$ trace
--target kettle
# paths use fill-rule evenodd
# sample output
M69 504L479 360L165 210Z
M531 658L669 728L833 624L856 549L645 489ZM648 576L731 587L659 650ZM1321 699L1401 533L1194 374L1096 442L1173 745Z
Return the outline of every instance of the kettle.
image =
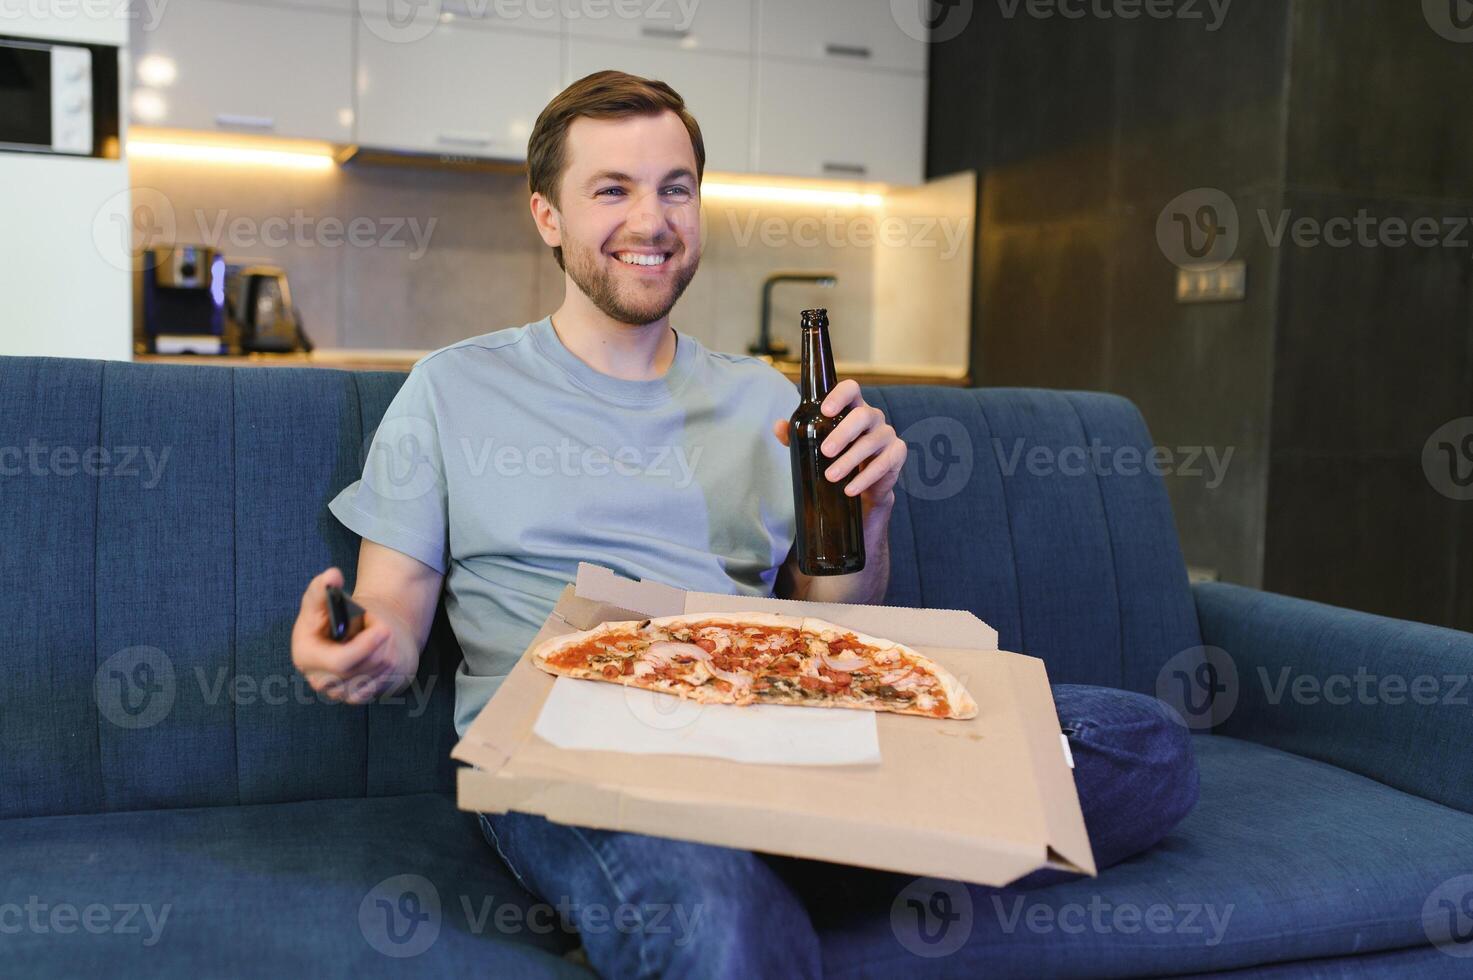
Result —
M239 329L239 344L242 351L287 352L312 350L313 346L303 331L301 314L293 305L286 275L282 269L272 266L258 265L241 268L237 274L231 298L232 315Z

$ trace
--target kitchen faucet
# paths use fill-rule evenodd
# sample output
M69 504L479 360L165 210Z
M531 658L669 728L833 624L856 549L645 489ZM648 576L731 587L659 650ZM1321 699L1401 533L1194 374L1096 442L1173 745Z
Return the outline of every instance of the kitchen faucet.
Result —
M837 281L837 275L829 272L786 271L769 274L763 284L758 340L748 348L750 354L779 359L790 353L787 344L772 341L770 326L772 287L781 282L810 282L823 287L833 287Z

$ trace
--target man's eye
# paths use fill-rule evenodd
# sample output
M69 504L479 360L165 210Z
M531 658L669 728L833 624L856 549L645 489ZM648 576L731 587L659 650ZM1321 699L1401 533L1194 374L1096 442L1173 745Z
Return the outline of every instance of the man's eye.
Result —
M609 187L597 191L595 196L612 195L618 195L623 193L623 189L618 187Z
M667 196L689 196L691 192L687 187L680 185L673 185L664 189Z

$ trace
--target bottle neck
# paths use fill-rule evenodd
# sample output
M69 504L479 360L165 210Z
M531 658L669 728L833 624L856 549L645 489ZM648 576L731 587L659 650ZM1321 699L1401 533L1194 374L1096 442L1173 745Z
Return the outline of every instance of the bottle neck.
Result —
M799 383L801 401L821 401L836 384L835 372L826 323L813 325L805 324L802 329L801 344L801 363Z

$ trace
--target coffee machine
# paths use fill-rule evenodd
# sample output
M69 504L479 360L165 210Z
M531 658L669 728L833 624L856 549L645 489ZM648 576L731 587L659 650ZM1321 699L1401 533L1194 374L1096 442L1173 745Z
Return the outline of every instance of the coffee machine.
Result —
M142 313L144 341L148 352L164 354L185 353L225 354L225 291L226 269L224 256L215 249L203 245L176 244L144 251L142 273Z
M227 266L226 297L229 319L234 326L234 338L243 352L271 352L282 353L313 350L313 346L303 329L301 312L293 302L286 274L280 267L266 265L231 265Z

